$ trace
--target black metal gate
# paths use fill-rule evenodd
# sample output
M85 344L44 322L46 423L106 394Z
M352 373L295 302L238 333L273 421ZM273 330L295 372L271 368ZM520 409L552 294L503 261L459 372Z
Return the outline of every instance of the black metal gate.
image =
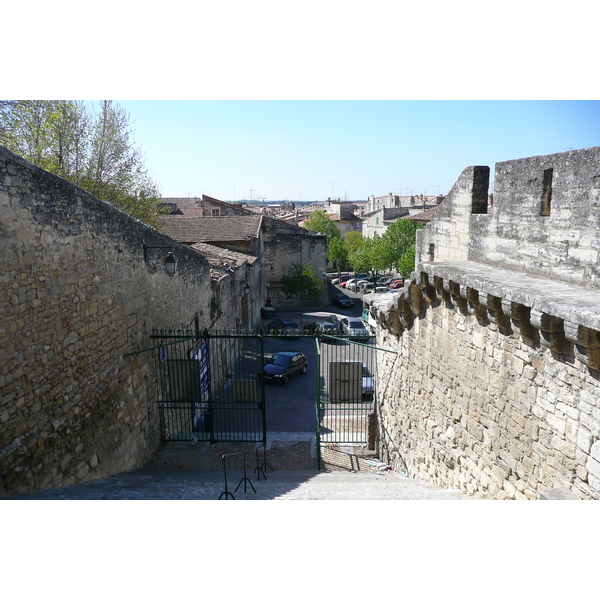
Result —
M158 388L158 400L162 437L163 441L255 442L266 444L266 429L264 387L258 380L257 375L263 363L263 336L249 333L203 333L160 331L152 335L155 345Z
M318 439L321 444L336 443L350 443L363 444L368 442L369 418L374 408L376 372L376 347L356 342L350 339L323 336L317 343L317 354L319 374L319 389L317 395L317 415Z
M203 333L176 331L157 331L152 336L157 369L158 401L162 441L252 442L267 444L264 380L257 377L265 362L265 338L273 336L250 332ZM300 334L301 338L312 338L315 342L316 387L315 391L317 460L320 466L322 444L366 444L369 440L369 426L375 403L377 374L376 352L383 349L342 336L312 335Z

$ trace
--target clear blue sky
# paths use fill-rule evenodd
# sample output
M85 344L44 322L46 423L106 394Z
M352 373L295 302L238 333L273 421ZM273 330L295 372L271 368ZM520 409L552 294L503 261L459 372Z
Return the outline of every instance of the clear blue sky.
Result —
M265 0L191 4L173 0L164 11L154 7L140 12L137 4L109 0L100 12L95 5L81 5L67 34L60 2L35 4L27 24L27 43L20 27L4 27L4 46L15 51L3 66L1 98L115 99L128 111L150 172L159 183L163 196L209 195L226 200L260 197L269 200L323 200L332 195L356 200L389 193L447 193L465 167L475 165L495 166L495 162L600 145L597 28L588 0L572 0L564 10L548 9L544 3L509 0L500 5L471 0L400 3L395 0L379 0L371 4L334 0L306 0L300 3ZM2 10L6 24L22 20L22 5L8 5Z
M464 168L473 165L488 165L493 170L496 162L600 145L600 101L594 101L295 101L173 101L117 101L129 114L135 133L135 141L144 151L146 165L166 197L199 196L204 193L225 201L265 197L267 201L288 200L323 200L333 195L355 201L365 199L370 195L448 192Z

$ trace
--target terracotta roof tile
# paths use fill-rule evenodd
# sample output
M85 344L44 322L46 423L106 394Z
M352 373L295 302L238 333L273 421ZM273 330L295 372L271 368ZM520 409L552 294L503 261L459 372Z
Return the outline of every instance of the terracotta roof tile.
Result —
M177 216L161 218L158 229L173 238L181 242L190 244L200 242L220 242L249 240L258 238L262 222L262 216L250 214L245 216L199 217Z

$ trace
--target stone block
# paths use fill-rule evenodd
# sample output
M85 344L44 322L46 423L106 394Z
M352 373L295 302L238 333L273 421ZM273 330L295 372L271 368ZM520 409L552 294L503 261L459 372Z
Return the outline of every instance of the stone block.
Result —
M539 497L540 500L580 500L580 498L569 489L561 488L551 488L549 489L545 489L540 492Z

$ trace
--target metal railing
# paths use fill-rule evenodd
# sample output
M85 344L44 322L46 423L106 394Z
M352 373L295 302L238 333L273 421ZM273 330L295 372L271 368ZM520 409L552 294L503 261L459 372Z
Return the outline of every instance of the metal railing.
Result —
M225 488L219 497L219 500L224 499L235 499L233 493L229 491L228 468L228 460L233 457L243 455L243 475L234 491L237 492L241 485L244 484L244 493L248 493L246 488L249 484L254 493L257 493L255 488L248 476L247 461L246 457L250 450L245 450L238 452L223 454L221 458L224 471L224 482ZM263 445L263 459L261 463L258 448L255 449L256 465L254 471L257 475L257 481L260 481L262 475L266 481L265 468L273 469L269 464L266 457L266 447Z

